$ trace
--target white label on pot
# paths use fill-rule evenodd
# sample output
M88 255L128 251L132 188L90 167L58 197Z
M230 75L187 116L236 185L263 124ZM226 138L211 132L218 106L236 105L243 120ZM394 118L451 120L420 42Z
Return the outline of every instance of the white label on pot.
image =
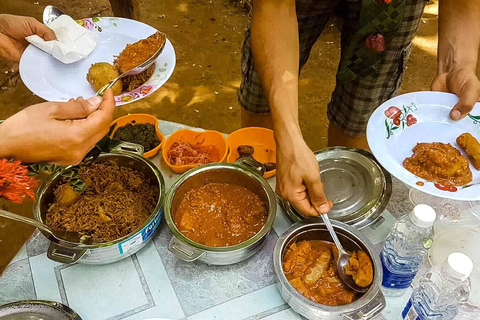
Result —
M126 253L130 250L132 250L137 246L148 240L153 234L158 227L162 218L163 214L163 208L151 222L147 225L138 233L133 237L118 244L120 254Z
M128 240L119 244L119 248L120 254L122 254L126 253L130 250L143 242L142 235L140 232L139 234Z

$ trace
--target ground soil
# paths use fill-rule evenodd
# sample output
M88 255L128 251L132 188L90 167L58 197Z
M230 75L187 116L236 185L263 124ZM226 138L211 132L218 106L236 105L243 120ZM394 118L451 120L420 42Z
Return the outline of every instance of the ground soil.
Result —
M177 57L177 64L174 74L165 86L147 98L116 109L115 117L137 112L150 113L161 119L183 123L188 125L230 132L240 127L240 108L236 100L236 92L241 79L240 61L246 11L244 2L231 0L180 0L176 1L160 0L116 0L112 9L108 0L62 0L1 0L0 12L33 16L40 20L43 7L47 4L58 5L75 18L114 14L131 17L151 25L167 34L175 49ZM310 59L302 73L300 81L300 121L305 140L314 151L325 147L328 124L325 113L326 106L335 83L335 74L340 52L339 21L332 19L312 51ZM413 44L413 50L403 84L403 92L428 90L436 71L437 1L430 1ZM5 119L29 105L42 102L23 85L16 72L16 66L0 60L0 119ZM31 233L33 229L12 221L0 219L0 273ZM14 205L0 202L0 207L32 217L32 204Z

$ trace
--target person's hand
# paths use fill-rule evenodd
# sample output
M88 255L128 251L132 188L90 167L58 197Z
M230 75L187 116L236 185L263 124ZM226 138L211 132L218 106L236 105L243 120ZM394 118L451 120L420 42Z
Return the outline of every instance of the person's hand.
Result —
M293 207L305 216L316 216L327 213L333 205L331 201L327 200L324 192L323 185L320 178L320 174L317 160L315 156L302 139L288 147L283 147L279 146L277 149L277 193L283 198L290 202Z
M103 97L93 97L87 100L80 98L63 103L53 102L40 103L26 108L6 120L0 126L0 157L13 158L27 163L38 162L47 162L67 165L77 165L84 157L108 132L113 116L115 104L113 95L111 90L107 90Z
M459 101L450 112L450 116L452 120L458 120L468 115L473 108L476 102L480 100L480 82L474 71L468 69L458 68L448 72L439 74L435 78L432 84L432 90L454 93L459 97Z
M18 62L23 52L29 44L25 39L26 36L37 35L47 41L54 40L56 39L55 33L50 29L32 17L27 17L4 14L0 14L0 56L6 59L14 62Z

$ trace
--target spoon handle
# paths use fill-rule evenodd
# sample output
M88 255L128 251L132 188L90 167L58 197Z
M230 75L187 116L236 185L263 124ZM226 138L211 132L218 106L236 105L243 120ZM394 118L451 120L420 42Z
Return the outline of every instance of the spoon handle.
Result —
M342 254L346 252L345 251L338 238L331 223L327 214L321 214L322 219L326 226L334 242L339 250Z
M8 211L0 209L0 216L3 217L13 220L17 221L31 225L48 233L52 235L53 237L53 232L46 226L42 223L41 223L36 220L30 218L24 217L20 215L12 213Z
M99 96L103 97L104 94L106 90L110 89L119 79L120 81L121 76L119 76L106 84L96 92L96 95Z

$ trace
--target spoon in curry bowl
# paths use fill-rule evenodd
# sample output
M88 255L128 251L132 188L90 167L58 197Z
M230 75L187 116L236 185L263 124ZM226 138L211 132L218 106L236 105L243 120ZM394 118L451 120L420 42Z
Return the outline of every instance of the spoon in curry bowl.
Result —
M369 287L361 287L356 284L352 276L347 274L345 269L349 264L349 260L351 256L343 247L338 238L331 223L327 214L320 214L320 215L328 230L338 250L337 269L339 275L343 282L352 290L356 292L363 293L367 291Z

